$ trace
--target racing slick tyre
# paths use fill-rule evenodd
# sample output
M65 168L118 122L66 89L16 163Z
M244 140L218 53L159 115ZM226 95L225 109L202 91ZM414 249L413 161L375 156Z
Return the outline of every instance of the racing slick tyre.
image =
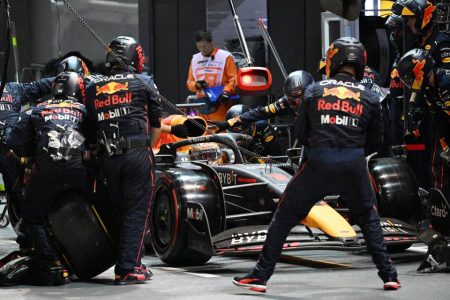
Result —
M153 248L160 260L167 264L175 266L198 265L203 265L213 256L211 234L216 234L224 228L224 212L223 195L212 178L203 172L184 169L172 169L159 175L155 185L155 195L151 203L150 230L150 237ZM201 203L205 210L197 210L192 214L193 210L189 211L188 202L193 202L197 205ZM209 224L203 230L193 229L198 221ZM205 244L211 246L202 248L197 244ZM199 236L200 240L195 241Z
M83 197L76 193L72 192L65 192L59 204L49 215L48 221L50 233L54 240L69 268L79 279L86 280L92 278L108 269L114 265L115 253L111 240L103 224L95 210Z
M419 195L419 186L412 170L403 159L395 158L378 158L369 160L369 169L373 185L377 198L378 209L381 217L395 218L410 224L416 224L419 220L421 207Z

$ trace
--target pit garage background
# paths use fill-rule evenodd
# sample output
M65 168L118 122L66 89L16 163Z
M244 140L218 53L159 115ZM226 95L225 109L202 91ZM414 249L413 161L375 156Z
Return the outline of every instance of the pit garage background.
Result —
M212 31L219 47L231 46L231 50L236 50L237 38L228 4L225 0L72 0L71 4L106 43L118 35L130 35L138 38L143 45L148 56L147 68L154 74L156 82L162 94L175 103L183 102L189 93L185 86L190 59L197 52L193 38L195 31L205 28ZM256 65L268 66L273 73L274 82L271 91L273 97L280 97L283 79L275 60L264 44L257 25L258 18L263 18L288 72L298 69L305 69L313 74L318 80L317 63L331 40L342 35L352 35L360 38L367 45L369 54L369 64L381 73L383 79L387 78L389 62L392 58L389 51L388 34L384 28L384 19L380 17L380 10L390 6L393 2L376 0L366 1L364 14L355 22L349 22L321 9L320 1L302 0L235 0L235 5L252 54L256 61ZM80 51L83 55L91 60L99 71L103 71L104 50L72 15L61 0L10 0L12 17L17 37L17 48L16 63L12 58L9 64L9 80L15 80L16 67L19 81L28 81L39 77L43 66L51 59L75 50Z

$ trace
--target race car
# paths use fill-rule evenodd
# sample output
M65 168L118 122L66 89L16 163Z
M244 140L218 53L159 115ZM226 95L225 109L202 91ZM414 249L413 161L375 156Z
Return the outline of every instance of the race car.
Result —
M155 196L151 204L150 229L150 241L158 257L164 262L170 265L198 265L206 263L213 255L229 255L259 252L266 237L269 224L281 196L292 176L276 164L248 164L236 144L250 137L238 134L221 134L192 138L160 146L160 152L156 155L157 167L157 178ZM293 228L284 246L284 250L313 249L363 250L365 245L360 229L351 223L351 217L342 206L339 197L334 196L319 200L306 218ZM404 189L406 173L400 168L398 163L374 160L371 167L373 180L378 189L378 193L387 209L390 201L399 193L394 189ZM381 223L387 244L393 247L407 248L417 240L415 227L392 217L382 218ZM179 157L176 150L187 145L217 143L232 151L233 160L225 162L219 159L221 148L206 152L204 156ZM409 202L417 200L412 194ZM218 155L209 155L214 152Z

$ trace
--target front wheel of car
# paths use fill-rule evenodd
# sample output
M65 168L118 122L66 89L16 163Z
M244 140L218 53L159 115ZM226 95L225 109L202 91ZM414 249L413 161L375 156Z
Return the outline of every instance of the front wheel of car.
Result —
M151 204L150 231L150 238L155 252L164 263L174 266L199 265L205 264L211 257L211 255L199 253L188 248L187 237L187 227L186 216L183 215L185 205L182 201L179 193L174 186L173 179L169 176L164 174L157 178L155 195Z

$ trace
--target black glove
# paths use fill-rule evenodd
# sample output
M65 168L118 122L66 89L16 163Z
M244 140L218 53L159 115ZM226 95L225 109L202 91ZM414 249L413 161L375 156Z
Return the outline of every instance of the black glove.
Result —
M171 126L171 134L177 136L175 137L184 138L188 138L188 134L187 130L185 126L181 124L179 124L177 125Z
M219 97L218 100L221 102L225 102L229 100L230 99L230 95L229 92L224 91Z
M195 86L199 89L204 89L208 87L208 83L206 81L202 80L198 80L197 82L196 80Z
M422 108L417 108L415 102L410 102L410 107L409 111L407 115L407 129L408 131L412 131L418 128L421 123L423 119L424 112Z
M226 121L207 121L210 123L218 127L218 130L215 132L217 133L221 132L230 128L231 128L231 125Z

